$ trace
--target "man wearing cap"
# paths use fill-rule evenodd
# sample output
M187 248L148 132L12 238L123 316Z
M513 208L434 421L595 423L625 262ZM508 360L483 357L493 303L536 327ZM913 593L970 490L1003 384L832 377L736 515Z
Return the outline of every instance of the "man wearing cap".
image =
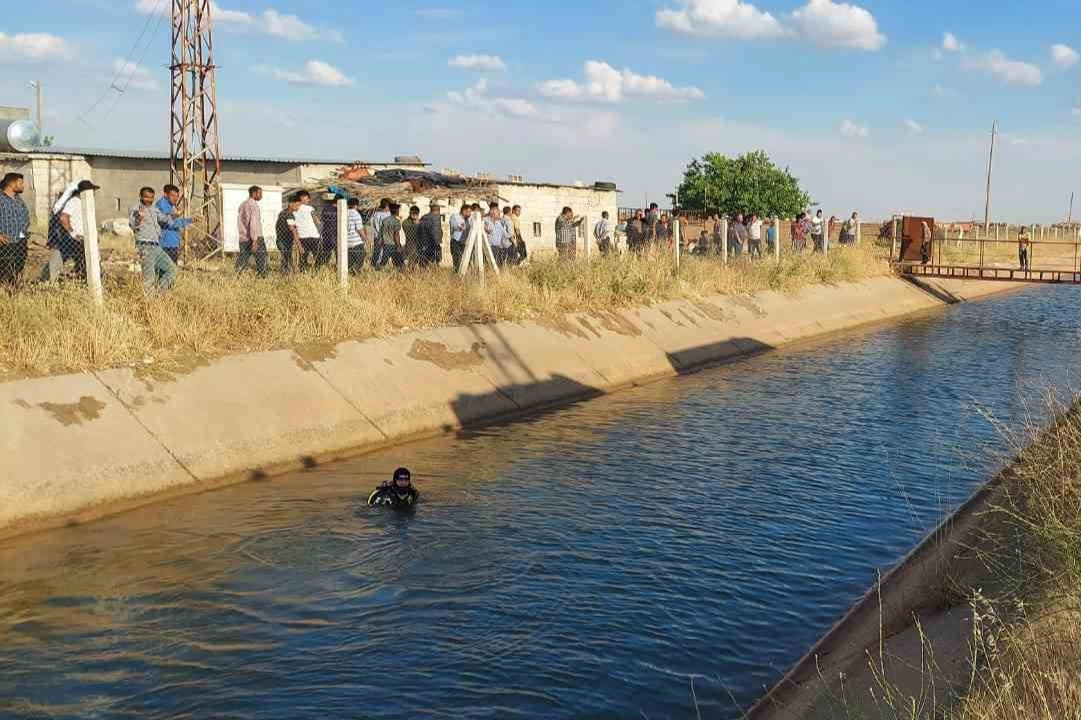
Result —
M160 244L162 231L172 223L172 218L164 214L154 203L155 191L150 187L143 187L140 191L139 204L132 207L129 216L129 222L134 232L136 245L140 253L144 286L149 291L166 291L174 284L178 268Z
M54 282L58 280L67 261L73 259L76 274L82 278L86 277L85 254L84 247L85 233L82 212L81 193L98 190L99 186L88 180L82 180L67 187L53 207L49 225L47 246L51 249L49 261L43 269L39 280L43 282Z
M429 212L421 218L419 226L419 242L420 248L419 265L423 268L441 264L443 232L441 209L439 203L434 201L430 205Z
M6 174L0 182L0 283L12 286L17 284L25 267L27 256L28 231L30 223L29 211L21 197L25 187L24 177L18 173L11 172Z
M419 493L412 484L410 471L406 468L397 468L393 475L393 479L390 483L384 482L368 497L368 506L388 506L400 510L408 509L415 506L419 498Z

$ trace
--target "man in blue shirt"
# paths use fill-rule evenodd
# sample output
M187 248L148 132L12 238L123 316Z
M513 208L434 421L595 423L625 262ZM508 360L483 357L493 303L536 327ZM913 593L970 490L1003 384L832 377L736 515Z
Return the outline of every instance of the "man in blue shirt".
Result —
M160 246L173 261L174 263L178 263L180 248L180 231L192 224L192 219L176 218L176 207L180 197L180 191L178 187L172 184L168 184L163 187L163 195L156 204L161 213L171 219L170 223L162 229Z

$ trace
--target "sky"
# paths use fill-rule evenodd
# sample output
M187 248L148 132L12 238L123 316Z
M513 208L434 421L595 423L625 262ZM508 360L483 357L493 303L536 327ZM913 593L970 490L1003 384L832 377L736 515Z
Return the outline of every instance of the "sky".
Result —
M301 3L284 0L219 0L213 6L223 153L384 161L396 155L419 155L437 169L519 175L542 182L615 181L623 191L621 205L636 206L673 192L688 162L710 151L732 155L763 148L780 168L787 167L828 214L859 210L868 218L904 211L953 219L982 218L990 123L1000 121L992 203L994 217L1009 222L1050 222L1065 219L1070 192L1077 189L1081 216L1081 55L1081 4L1073 0L859 0L859 5L821 0L592 0L572 4L506 0L495 6L463 0L408 0ZM0 20L0 105L33 106L32 79L44 81L47 131L59 146L167 150L169 128L169 0L38 0L17 3Z

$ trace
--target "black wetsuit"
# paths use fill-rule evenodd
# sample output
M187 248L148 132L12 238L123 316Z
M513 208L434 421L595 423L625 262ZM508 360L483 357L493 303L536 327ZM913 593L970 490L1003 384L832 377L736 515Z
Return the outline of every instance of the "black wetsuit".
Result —
M390 506L396 509L407 509L415 506L419 497L419 492L412 486L405 489L400 489L392 485L385 485L378 488L370 495L368 502L370 506Z

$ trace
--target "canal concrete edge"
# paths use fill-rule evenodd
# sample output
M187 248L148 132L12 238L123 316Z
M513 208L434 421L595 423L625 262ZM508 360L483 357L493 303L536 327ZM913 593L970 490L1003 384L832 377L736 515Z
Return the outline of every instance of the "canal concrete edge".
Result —
M413 332L393 337L230 356L180 369L126 368L0 383L0 407L5 418L0 439L0 537L81 522L163 498L275 474L430 435L452 431L590 397L824 334L944 306L944 298L973 299L1019 286L1000 282L941 281L929 292L892 276L848 284L808 287L791 296L771 291L748 297L718 296L602 312L569 314L559 319L472 325Z

